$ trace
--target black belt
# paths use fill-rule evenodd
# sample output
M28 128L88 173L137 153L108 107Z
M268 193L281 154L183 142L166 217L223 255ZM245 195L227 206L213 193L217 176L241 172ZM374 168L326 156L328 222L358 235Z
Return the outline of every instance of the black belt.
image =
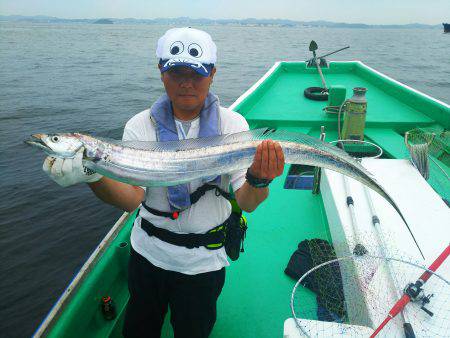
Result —
M197 190L190 195L190 199L191 205L197 203L200 198L208 191L215 190L215 196L222 196L228 200L232 199L231 198L231 194L225 191L219 187L215 185L209 184L205 184L200 186ZM142 202L142 205L148 212L161 217L165 217L169 218L173 220L177 219L181 210L177 210L172 212L161 211L150 207L144 202Z
M192 234L194 233L182 234L177 233L161 228L157 227L150 222L143 218L141 218L141 228L150 236L155 236L161 240L174 245L181 246L191 249L203 246L211 250L219 249L224 246L226 228L231 218L231 215L225 222L206 233L202 234Z
M148 211L148 212L157 216L170 218L170 219L174 220L178 218L179 216L180 211L176 211L170 212L160 211L156 209L150 207L144 202L142 202L142 207Z

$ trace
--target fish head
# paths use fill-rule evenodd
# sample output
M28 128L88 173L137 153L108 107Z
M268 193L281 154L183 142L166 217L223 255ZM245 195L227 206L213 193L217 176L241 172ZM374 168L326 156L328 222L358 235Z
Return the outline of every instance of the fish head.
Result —
M42 149L46 153L51 156L63 158L73 158L79 150L84 144L80 139L79 135L70 133L60 133L58 134L33 134L29 139L25 141L26 144Z

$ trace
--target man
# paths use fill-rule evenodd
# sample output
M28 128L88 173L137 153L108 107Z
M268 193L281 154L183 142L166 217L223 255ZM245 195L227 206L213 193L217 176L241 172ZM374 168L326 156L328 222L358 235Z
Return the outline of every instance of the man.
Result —
M249 170L199 180L173 187L158 187L146 188L131 186L99 175L84 173L81 161L81 154L72 160L47 158L43 168L55 181L64 186L86 181L92 190L101 200L130 212L140 207L131 235L132 250L129 265L129 284L130 298L126 314L123 334L127 337L159 337L166 312L170 305L171 321L176 337L208 337L216 320L216 303L223 287L225 276L225 266L229 266L224 248L212 250L205 245L191 245L188 239L194 237L200 241L207 240L205 234L230 220L231 206L225 194L231 184L238 205L243 211L252 212L268 195L268 185L272 179L282 174L284 166L284 156L279 143L265 140L258 148ZM209 92L216 70L216 46L207 32L190 28L169 29L159 40L156 52L159 61L158 65L166 92L148 109L134 116L125 126L123 140L170 141L248 131L248 124L241 115L219 106L218 98ZM193 193L211 186L219 188L215 190L204 190L197 200L192 200Z

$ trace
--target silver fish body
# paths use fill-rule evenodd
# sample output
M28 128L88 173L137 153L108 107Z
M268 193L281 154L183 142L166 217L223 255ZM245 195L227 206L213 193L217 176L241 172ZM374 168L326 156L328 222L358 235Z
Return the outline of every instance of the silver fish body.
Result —
M86 167L109 177L129 184L141 186L171 186L191 181L195 179L228 173L247 168L251 165L257 147L263 140L270 139L279 142L283 150L286 164L301 164L321 167L333 170L353 178L366 185L380 194L386 199L398 210L394 202L379 184L372 178L370 174L360 163L343 151L322 141L304 134L282 131L276 131L264 128L244 132L213 137L164 142L121 141L97 138L88 135L78 134L58 134L52 135L38 134L34 136L34 140L39 139L39 144L32 144L41 148L52 156L68 157L81 147L85 148L83 163Z
M86 167L113 179L133 185L142 186L171 186L191 181L198 178L211 177L248 168L252 163L258 145L264 140L270 139L279 142L283 150L286 164L301 164L325 168L332 170L353 178L377 192L389 202L401 216L413 238L415 238L401 212L393 200L364 167L356 160L340 149L313 137L303 134L284 131L276 131L265 128L213 137L164 142L119 141L99 138L76 133L70 134L37 134L25 143L41 148L49 155L59 157L73 157L78 149L84 148L83 163Z

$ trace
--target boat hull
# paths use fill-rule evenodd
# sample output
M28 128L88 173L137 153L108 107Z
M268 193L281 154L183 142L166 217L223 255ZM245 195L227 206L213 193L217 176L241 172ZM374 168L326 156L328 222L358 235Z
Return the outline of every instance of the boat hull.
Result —
M218 302L218 318L211 337L269 337L280 336L283 331L283 322L291 316L289 305L290 293L295 282L283 273L289 259L299 242L305 239L319 238L331 241L330 229L321 194L312 194L310 190L285 189L285 181L291 169L288 165L284 173L271 184L270 198L254 212L247 215L249 227L244 254L227 269L226 283ZM103 242L90 263L75 277L76 283L71 284L37 332L35 336L68 337L120 337L128 296L127 281L127 263L130 245L129 238L135 215L125 214L120 222ZM402 139L405 132L417 127L438 132L450 128L450 106L399 82L357 61L332 62L323 71L327 84L345 86L348 98L354 87L367 87L367 111L365 138L379 145L387 158L400 159L410 157ZM251 128L270 127L295 131L319 137L321 126L325 127L327 141L337 140L337 117L323 112L327 102L311 101L303 96L304 88L322 85L316 69L308 67L305 62L277 62L260 80L232 104L230 108L242 114L248 121ZM431 178L427 181L439 195L450 200L449 180L436 165L430 164ZM101 313L101 296L110 295L116 305L117 317L112 320L106 320ZM163 337L171 336L171 329L167 319L163 329ZM450 170L445 160L435 159L448 175ZM312 292L303 291L304 298L314 302L315 297Z

